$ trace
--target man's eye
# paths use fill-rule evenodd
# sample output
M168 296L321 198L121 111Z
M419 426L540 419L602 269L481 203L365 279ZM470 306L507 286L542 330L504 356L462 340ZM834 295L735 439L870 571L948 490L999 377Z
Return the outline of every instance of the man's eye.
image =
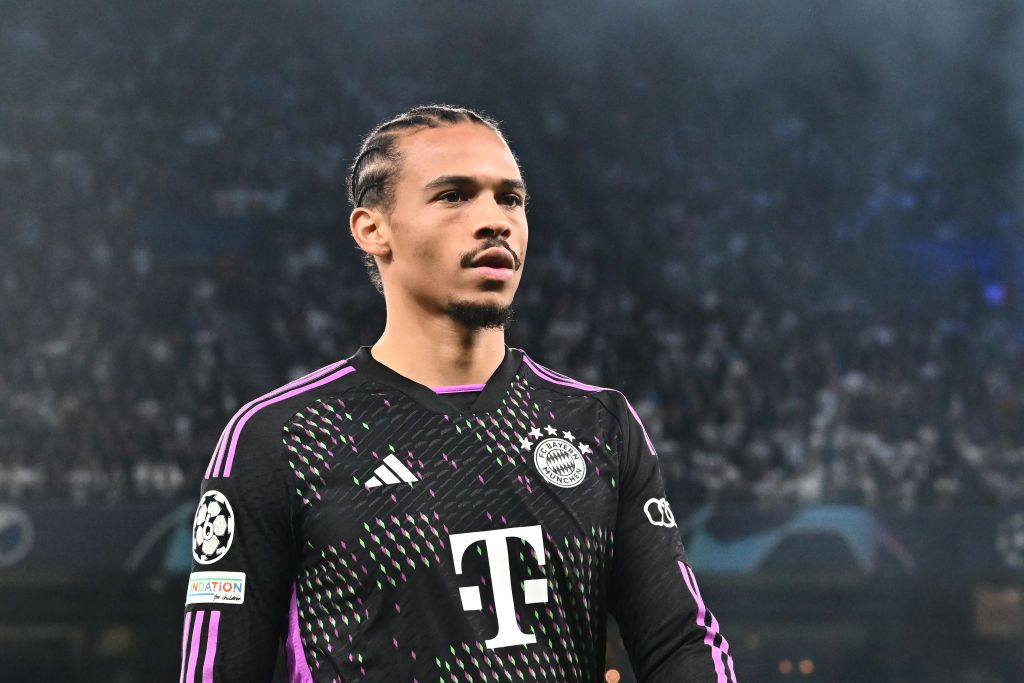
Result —
M513 201L508 205L513 206L519 206L523 205L523 200L519 195L515 194L509 194L502 198L506 200L510 199Z
M448 197L454 197L459 200L464 198L461 192L457 190L451 190L445 192L438 196L438 200L439 199L448 203L455 203L446 199Z

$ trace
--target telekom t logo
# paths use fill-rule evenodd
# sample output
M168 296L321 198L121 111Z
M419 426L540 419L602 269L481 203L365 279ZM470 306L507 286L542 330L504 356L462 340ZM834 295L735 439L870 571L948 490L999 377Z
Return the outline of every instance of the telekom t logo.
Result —
M450 543L455 565L456 574L462 575L462 559L467 547L482 540L486 547L498 626L498 633L494 638L484 641L489 649L536 643L536 636L531 633L522 633L517 622L511 582L507 538L514 537L529 543L534 549L539 565L543 566L545 562L541 525L464 533L450 535ZM548 600L546 579L529 579L524 581L524 595L526 604L542 603ZM478 586L463 586L459 589L464 611L476 611L482 609L480 590Z

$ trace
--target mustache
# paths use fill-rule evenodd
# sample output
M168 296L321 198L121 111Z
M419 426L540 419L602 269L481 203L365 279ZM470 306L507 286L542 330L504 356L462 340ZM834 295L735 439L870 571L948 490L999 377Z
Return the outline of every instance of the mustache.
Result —
M513 258L514 264L514 270L518 271L521 266L521 261L519 256L505 240L491 238L487 241L477 250L466 254L461 259L461 265L466 268L470 267L473 260L482 252L495 247L500 247L509 251Z

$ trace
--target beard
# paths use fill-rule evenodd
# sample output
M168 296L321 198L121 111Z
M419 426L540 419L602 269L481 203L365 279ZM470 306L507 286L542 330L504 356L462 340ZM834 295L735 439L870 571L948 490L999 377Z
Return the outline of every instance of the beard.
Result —
M506 329L513 323L515 310L513 305L505 306L487 303L480 303L463 300L453 300L448 302L445 312L454 320L471 330L486 328L502 328Z

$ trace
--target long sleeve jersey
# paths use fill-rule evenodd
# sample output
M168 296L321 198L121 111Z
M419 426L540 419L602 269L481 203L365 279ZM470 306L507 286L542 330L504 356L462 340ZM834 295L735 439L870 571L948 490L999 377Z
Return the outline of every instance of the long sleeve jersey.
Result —
M249 402L226 424L203 478L193 531L193 565L187 588L179 681L183 683L271 680L280 641L284 641L291 682L603 681L607 614L614 615L639 681L735 683L730 647L701 595L668 503L656 451L634 409L620 391L585 384L541 366L520 349L505 346L505 357L486 384L431 388L412 381L374 359L366 345L353 355ZM468 406L453 394L478 391Z

